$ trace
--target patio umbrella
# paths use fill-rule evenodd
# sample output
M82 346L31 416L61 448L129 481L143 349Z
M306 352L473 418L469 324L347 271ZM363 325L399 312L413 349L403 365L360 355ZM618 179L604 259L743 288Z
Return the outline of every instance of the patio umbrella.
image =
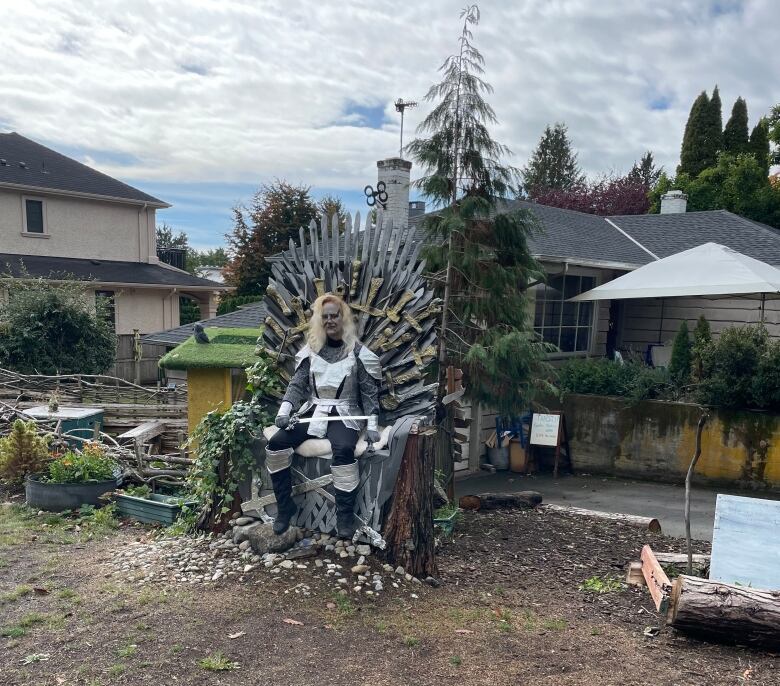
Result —
M707 297L749 295L761 295L761 320L764 320L764 304L766 296L780 297L780 269L745 255L725 246L710 242L647 264L631 272L572 298L570 302L603 300L700 296Z

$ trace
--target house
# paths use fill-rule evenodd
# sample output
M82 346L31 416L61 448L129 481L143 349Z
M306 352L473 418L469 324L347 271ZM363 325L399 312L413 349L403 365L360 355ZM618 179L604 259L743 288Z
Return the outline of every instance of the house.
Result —
M218 294L228 289L224 285L193 276L158 259L156 243L156 212L171 205L16 133L0 133L0 273L18 277L28 276L55 279L63 273L89 283L89 291L109 299L117 335L146 333L179 326L179 297L188 297L197 302L204 318L215 316Z

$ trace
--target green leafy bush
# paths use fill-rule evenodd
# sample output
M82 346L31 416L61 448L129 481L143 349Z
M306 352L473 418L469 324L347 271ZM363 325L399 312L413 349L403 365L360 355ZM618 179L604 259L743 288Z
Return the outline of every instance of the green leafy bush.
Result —
M223 315L237 310L240 306L255 302L259 302L263 299L263 295L247 295L243 296L235 296L222 299L218 306L217 315Z
M687 322L683 321L674 340L669 368L669 373L674 382L680 385L687 384L690 378L691 372L691 343L688 329Z
M701 380L704 376L704 370L708 366L712 351L713 344L710 326L704 315L701 315L694 330L691 354L692 358L691 363L693 380L697 382Z
M0 480L10 485L18 485L22 483L27 475L42 472L51 458L49 451L50 435L39 435L36 423L32 421L15 420L13 424L9 435L0 439Z
M94 481L105 481L114 478L114 473L117 466L114 460L104 452L101 447L93 444L87 444L82 452L68 451L57 457L49 464L47 473L44 480L50 483L84 483Z
M20 279L8 279L5 283L8 293L8 301L0 310L0 321L4 322L0 336L0 366L26 374L46 374L71 373L94 374L103 372L114 363L116 352L116 337L113 324L107 318L107 304L102 297L96 300L84 284L65 278L61 283L25 277Z
M605 359L572 359L563 364L558 373L558 384L562 393L573 393L628 397L635 400L649 399L662 397L670 390L669 375L665 370L650 368L642 364L633 362L621 363Z

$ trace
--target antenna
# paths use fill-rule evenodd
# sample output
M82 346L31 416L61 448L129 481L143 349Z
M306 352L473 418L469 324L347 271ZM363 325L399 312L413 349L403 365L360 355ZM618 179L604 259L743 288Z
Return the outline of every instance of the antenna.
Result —
M400 97L395 103L395 110L401 114L400 146L399 153L399 157L403 159L403 132L404 112L406 108L411 108L416 107L418 103L411 101L406 102Z

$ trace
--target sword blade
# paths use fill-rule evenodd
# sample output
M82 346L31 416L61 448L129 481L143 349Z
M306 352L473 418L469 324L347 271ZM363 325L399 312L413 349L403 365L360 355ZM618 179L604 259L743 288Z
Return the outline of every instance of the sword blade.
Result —
M367 420L371 418L371 416L327 416L325 417L308 417L296 420L297 423L304 424L315 422L325 422L349 420Z

